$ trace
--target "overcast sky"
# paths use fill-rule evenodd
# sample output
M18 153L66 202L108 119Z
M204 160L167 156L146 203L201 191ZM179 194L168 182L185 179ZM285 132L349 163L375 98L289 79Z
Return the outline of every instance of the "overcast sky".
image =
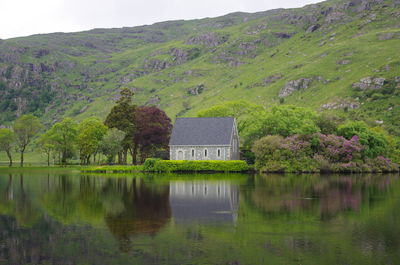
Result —
M319 0L223 0L110 0L0 0L0 38L3 39L40 33L81 31L96 28L106 28L141 25L170 20L199 18L219 16L238 11L250 12L263 11L276 8L300 7L310 3L321 2Z

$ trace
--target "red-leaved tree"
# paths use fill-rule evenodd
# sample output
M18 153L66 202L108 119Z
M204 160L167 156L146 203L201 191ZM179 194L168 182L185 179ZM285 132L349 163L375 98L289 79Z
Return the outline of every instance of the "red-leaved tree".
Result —
M156 107L141 106L136 108L135 115L135 119L136 129L134 139L135 146L133 151L132 156L136 157L139 150L140 152L141 163L148 157L151 152L161 148L167 147L172 127L171 121L165 112Z

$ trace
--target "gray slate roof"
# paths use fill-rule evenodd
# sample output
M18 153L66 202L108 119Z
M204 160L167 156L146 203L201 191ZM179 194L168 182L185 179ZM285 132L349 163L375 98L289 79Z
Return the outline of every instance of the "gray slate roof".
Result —
M234 118L230 117L208 117L206 118L177 118L174 124L170 140L170 145L230 145L231 139L232 130L234 126Z

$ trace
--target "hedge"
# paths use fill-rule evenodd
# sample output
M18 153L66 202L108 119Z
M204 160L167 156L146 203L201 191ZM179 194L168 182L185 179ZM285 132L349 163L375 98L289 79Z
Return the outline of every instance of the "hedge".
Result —
M81 168L81 172L94 173L125 173L138 172L143 171L143 166L139 165L116 165L112 166L90 166Z
M145 166L145 171L168 172L182 172L186 171L191 172L207 171L222 172L238 172L245 171L249 170L249 167L245 161L237 160L224 161L214 160L203 160L199 161L181 160L156 160L152 159L148 162L146 159ZM150 165L154 165L151 169ZM146 166L146 162L147 162L147 167Z

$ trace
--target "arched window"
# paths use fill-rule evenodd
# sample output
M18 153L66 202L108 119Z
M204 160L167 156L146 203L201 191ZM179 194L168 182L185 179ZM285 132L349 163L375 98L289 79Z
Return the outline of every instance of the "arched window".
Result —
M217 149L217 155L219 159L221 156L221 149Z
M206 149L204 149L204 157L207 157L208 155L208 150Z
M192 148L191 153L192 158L196 157L195 156L195 150L193 149Z

